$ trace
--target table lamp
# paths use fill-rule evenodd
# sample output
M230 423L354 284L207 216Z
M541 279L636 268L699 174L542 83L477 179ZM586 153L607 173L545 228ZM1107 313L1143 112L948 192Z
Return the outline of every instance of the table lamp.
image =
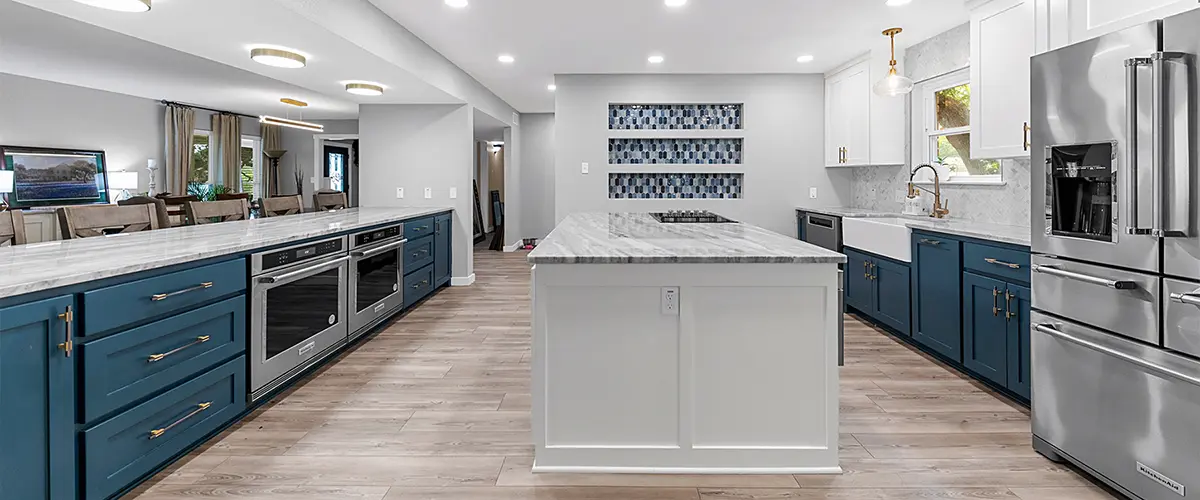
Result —
M109 173L109 189L117 190L121 190L121 196L117 199L127 199L129 196L129 190L138 188L139 177L137 171L117 171Z
M0 170L0 212L7 210L9 206L7 202L8 194L14 191L15 174L14 171L8 170Z

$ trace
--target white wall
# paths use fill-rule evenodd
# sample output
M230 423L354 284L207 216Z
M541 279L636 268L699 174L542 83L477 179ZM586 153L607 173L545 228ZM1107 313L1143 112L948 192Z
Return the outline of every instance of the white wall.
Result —
M824 76L814 75L557 75L556 110L554 121L555 147L554 191L555 223L574 211L650 211L672 209L705 209L784 234L795 234L795 208L801 204L842 205L850 203L850 169L827 169L823 167ZM744 200L609 200L607 138L621 136L620 130L610 134L606 120L608 103L744 103L744 130L729 133L745 137L744 165L696 165L688 171L729 172L745 171ZM621 165L649 171L668 171L651 165ZM581 162L590 162L590 174L581 174ZM817 187L819 199L810 200L808 190ZM526 203L545 203L527 198Z
M473 149L473 109L467 105L362 105L360 109L359 127L361 163L360 174L360 200L363 207L451 207L455 208L453 240L453 277L466 278L473 274L472 184L474 160ZM432 188L433 196L430 200L423 197L424 187ZM396 199L397 187L405 188L405 199ZM457 199L449 199L449 187L457 187Z
M97 90L0 73L0 144L60 148L73 148L105 151L109 171L137 171L139 175L139 192L148 190L150 177L145 169L148 159L155 159L161 168L164 164L164 109L157 101Z
M521 168L523 203L521 221L525 237L543 239L555 226L555 171L555 115L550 113L539 114L522 114L521 119L521 147L522 151Z

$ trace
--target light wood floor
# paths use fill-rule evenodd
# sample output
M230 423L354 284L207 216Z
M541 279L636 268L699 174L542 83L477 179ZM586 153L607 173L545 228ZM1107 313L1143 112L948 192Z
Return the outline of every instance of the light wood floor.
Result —
M854 319L847 317L847 366L841 370L841 453L844 476L712 476L532 474L529 379L530 341L529 271L523 253L476 252L476 285L445 290L381 333L305 380L239 424L126 497L140 500L194 498L321 500L469 499L474 500L823 499L864 500L935 499L1091 500L1112 498L1070 470L1045 460L1031 449L1028 413Z

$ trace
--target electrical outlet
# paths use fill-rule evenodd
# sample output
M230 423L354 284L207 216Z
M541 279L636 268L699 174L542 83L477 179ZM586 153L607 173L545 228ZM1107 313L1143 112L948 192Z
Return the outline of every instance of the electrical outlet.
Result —
M809 197L812 199L817 199L818 197L818 192L816 187L810 187L809 193Z
M404 197L404 188L402 187L397 187L396 190L396 198L399 199L403 199Z
M455 187L450 187L449 190L449 198L452 199L456 199L457 197L457 188Z
M428 187L427 187L425 188L424 189L424 198L427 199L432 199L432 188Z
M583 161L581 169L583 175L584 174L588 174L589 172L589 167L590 169L589 163Z
M663 287L661 290L661 304L662 314L676 316L679 314L679 287Z

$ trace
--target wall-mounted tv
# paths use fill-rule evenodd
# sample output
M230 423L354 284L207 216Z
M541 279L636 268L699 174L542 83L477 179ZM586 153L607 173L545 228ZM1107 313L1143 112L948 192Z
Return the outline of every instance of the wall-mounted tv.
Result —
M14 171L14 192L8 195L8 203L15 208L109 203L105 152L97 151L11 146L0 146L0 154L4 158L0 169Z

